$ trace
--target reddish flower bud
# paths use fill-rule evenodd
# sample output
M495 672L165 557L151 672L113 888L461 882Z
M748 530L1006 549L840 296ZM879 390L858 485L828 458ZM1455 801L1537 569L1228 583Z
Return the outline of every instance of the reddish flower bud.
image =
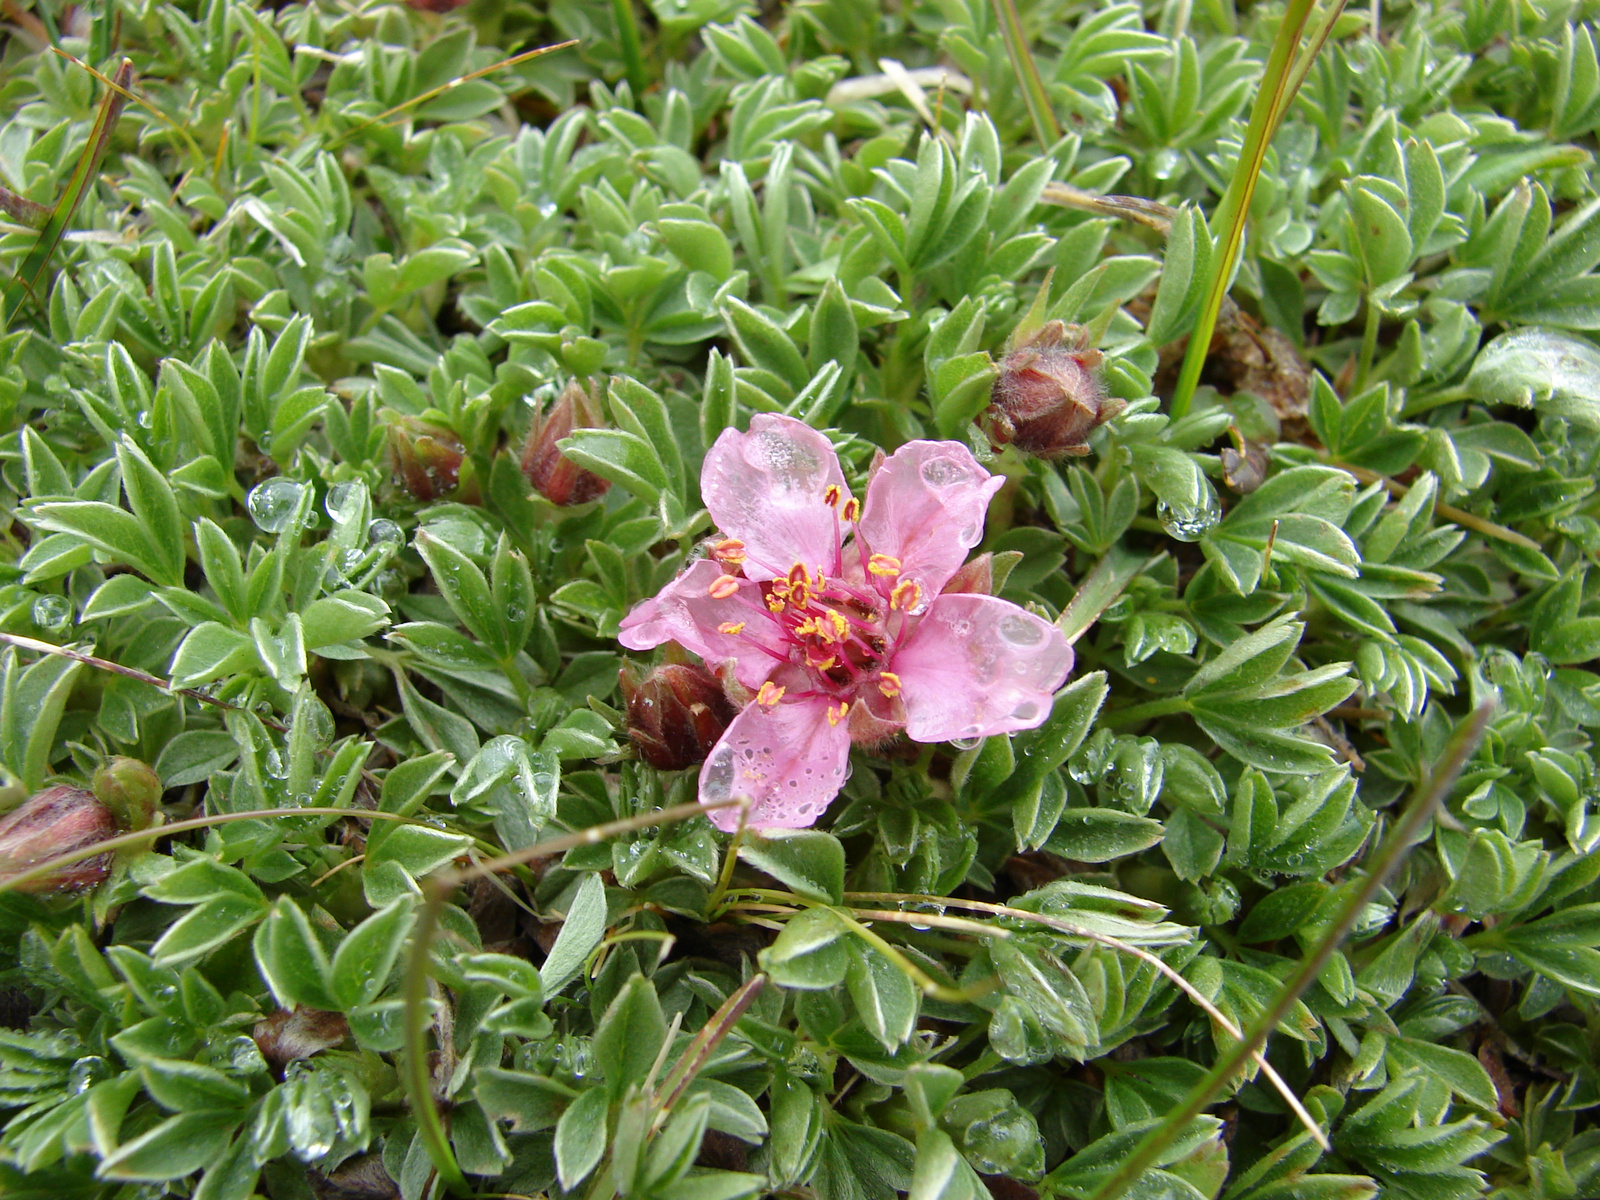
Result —
M0 881L7 880L60 855L82 849L115 836L119 831L110 811L88 791L70 786L54 786L40 791L0 819ZM22 882L16 890L32 893L70 890L93 886L104 880L110 873L113 855L108 852L65 866L45 876Z
M94 775L91 786L95 796L111 813L119 828L131 831L146 828L151 824L163 791L160 779L150 766L134 758L116 756L107 761Z
M960 566L943 589L942 594L968 593L989 595L993 593L993 554L985 553Z
M703 667L670 663L653 669L640 681L629 668L624 668L619 682L626 702L628 732L641 758L661 770L681 770L701 763L737 713L717 679Z
M595 500L608 490L611 482L579 466L563 455L557 443L580 428L593 428L602 425L598 400L574 379L563 391L547 414L536 417L523 450L521 465L523 473L533 489L557 506L576 506Z
M396 483L414 498L425 503L443 498L458 487L466 448L453 432L410 416L395 416L388 428L391 465Z
M1010 444L1025 452L1046 459L1088 454L1087 435L1122 409L1122 401L1108 399L1097 370L1103 358L1099 351L1085 344L1083 330L1052 319L1005 355L991 393L991 403L979 419L996 447Z

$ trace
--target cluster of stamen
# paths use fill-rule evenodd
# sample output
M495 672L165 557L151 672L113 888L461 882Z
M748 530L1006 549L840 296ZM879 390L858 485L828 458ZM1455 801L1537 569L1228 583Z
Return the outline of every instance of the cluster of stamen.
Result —
M793 699L818 695L828 696L827 719L834 727L844 720L865 686L890 699L900 695L901 681L893 672L883 669L913 625L904 618L915 615L923 601L921 586L914 580L902 578L902 562L891 554L870 553L857 532L852 546L860 559L860 575L853 581L845 575L846 526L855 526L862 512L859 500L844 498L840 486L828 485L822 500L834 512L835 546L832 564L795 563L785 575L761 585L763 609L750 604L751 612L778 625L788 652L781 652L754 638L753 642L778 659L806 668L815 685L807 692L794 692L769 680L761 686L754 702L770 710L787 694ZM712 545L710 555L724 570L707 589L714 599L727 599L739 593L746 554L744 543L729 537ZM742 637L749 620L722 622L719 633Z

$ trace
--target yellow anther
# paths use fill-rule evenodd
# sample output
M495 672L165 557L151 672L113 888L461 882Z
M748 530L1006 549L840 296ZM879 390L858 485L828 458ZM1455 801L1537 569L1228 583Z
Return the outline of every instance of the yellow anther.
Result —
M837 484L830 484L826 489L824 495L825 502L830 508L838 506L842 497L842 492L840 488Z
M745 626L744 622L725 622L718 626L718 631L723 634L732 636L736 636L740 634Z
M871 574L888 577L894 577L899 575L901 570L901 563L899 559L892 556L881 554L873 554L868 563L868 569Z
M836 704L830 704L827 709L827 716L830 726L836 727L848 712L848 704L842 701Z
M920 584L912 580L904 580L895 586L890 595L889 607L893 610L908 611L915 607L920 600L921 594Z
M746 558L746 548L744 543L738 539L729 538L718 542L712 549L712 555L720 562L731 565L737 565L743 563Z
M859 520L861 509L860 503L854 496L844 503L841 515L842 520L849 523L853 523Z
M814 669L820 671L826 671L832 668L837 662L837 656L832 655L820 660L811 660L808 655L808 665Z
M884 671L879 674L879 690L886 697L892 698L901 692L901 682L898 676L892 672Z
M785 687L768 681L763 683L757 694L756 703L762 707L770 709L776 706L786 691Z
M717 599L725 599L735 595L738 589L739 580L733 576L724 574L713 581L708 590L709 595Z
M783 596L779 594L775 593L767 597L766 604L770 612L777 614L782 612L785 605Z
M818 625L816 620L810 616L797 623L793 631L794 635L800 637L808 637L817 635L823 632Z
M846 618L837 611L829 610L828 614L833 628L833 641L842 641L849 630L849 624Z

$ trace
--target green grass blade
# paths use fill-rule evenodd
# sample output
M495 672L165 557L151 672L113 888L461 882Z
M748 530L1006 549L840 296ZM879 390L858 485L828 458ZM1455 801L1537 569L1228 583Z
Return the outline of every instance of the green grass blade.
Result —
M38 293L52 257L64 235L67 227L90 187L108 148L110 139L122 112L133 77L132 60L124 58L110 87L105 94L88 140L65 190L58 199L35 244L16 275L6 283L4 290L4 313L7 326L13 322L25 301L31 296L38 303Z
M1231 180L1209 223L1222 233L1221 254L1213 254L1211 281L1205 302L1189 342L1169 411L1175 420L1187 414L1242 244L1250 205L1269 143L1305 73L1294 70L1304 32L1315 6L1315 0L1290 0L1277 34L1252 109L1243 146ZM1331 12L1342 10L1343 0L1335 0Z
M1008 57L1022 85L1022 93L1040 149L1048 149L1061 138L1060 128L1051 108L1045 87L1027 43L1015 0L993 0L993 5L1002 33Z

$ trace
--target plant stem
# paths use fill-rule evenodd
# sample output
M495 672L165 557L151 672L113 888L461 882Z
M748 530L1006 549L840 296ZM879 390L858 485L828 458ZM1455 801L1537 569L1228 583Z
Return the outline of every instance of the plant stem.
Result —
M1437 515L1487 537L1503 541L1543 553L1543 548L1537 541L1505 526L1494 523L1458 507L1436 502L1434 508ZM1365 468L1332 461L1332 465L1365 483L1380 483L1392 496L1401 497L1408 493L1410 487Z
M1148 1133L1089 1199L1115 1200L1145 1171L1154 1166L1159 1155L1195 1117L1199 1116L1226 1084L1281 1023L1304 990L1311 985L1431 817L1486 732L1493 705L1486 704L1478 708L1452 738L1431 780L1421 789L1383 843L1360 886L1351 893L1336 918L1314 950L1301 960L1266 1011L1253 1023L1245 1037L1220 1053L1215 1064L1157 1128Z
M1103 713L1100 718L1103 723L1111 725L1125 725L1188 711L1189 700L1182 695L1149 701L1145 703Z
M457 1195L469 1193L470 1188L455 1159L441 1117L433 1099L426 1044L427 985L430 975L428 960L430 946L447 889L434 880L424 882L426 898L413 931L404 984L404 1009L405 1079L411 1113L433 1166L451 1193Z
M1367 300L1363 333L1356 370L1351 388L1351 395L1359 394L1364 388L1375 357L1382 312L1369 296Z

